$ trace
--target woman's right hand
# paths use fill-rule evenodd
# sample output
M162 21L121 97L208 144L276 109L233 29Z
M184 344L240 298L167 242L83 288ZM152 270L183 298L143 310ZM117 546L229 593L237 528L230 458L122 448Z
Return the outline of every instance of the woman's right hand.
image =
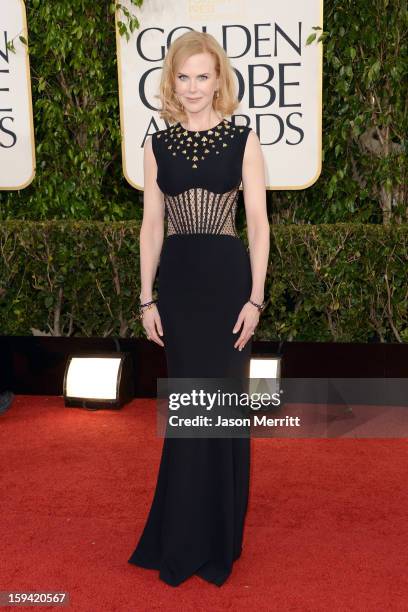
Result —
M142 324L145 330L147 337L147 339L152 340L164 348L164 344L159 335L163 335L163 331L162 327L161 320L158 310L154 303L153 307L144 309L143 314L142 320Z

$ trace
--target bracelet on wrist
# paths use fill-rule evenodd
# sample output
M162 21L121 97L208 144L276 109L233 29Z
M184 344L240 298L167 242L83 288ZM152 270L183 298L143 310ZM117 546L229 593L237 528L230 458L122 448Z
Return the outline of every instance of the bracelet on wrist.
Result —
M260 311L258 312L262 312L264 310L266 302L264 301L260 304L257 303L250 299L248 301Z
M156 299L153 298L149 299L149 300L145 302L141 301L139 307L146 306L157 301Z
M144 311L149 309L152 308L157 301L156 299L153 299L147 302L139 304L139 314L138 318L141 319L143 318Z

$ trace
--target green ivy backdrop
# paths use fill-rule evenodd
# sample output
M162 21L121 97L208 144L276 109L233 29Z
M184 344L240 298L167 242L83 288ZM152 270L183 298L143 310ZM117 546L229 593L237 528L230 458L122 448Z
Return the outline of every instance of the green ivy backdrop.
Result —
M268 212L271 224L271 263L268 280L269 305L256 337L289 339L408 342L407 301L407 222L406 141L407 125L406 56L408 20L405 1L326 0L324 14L325 31L310 32L308 44L324 44L323 105L323 170L318 182L306 190L268 192ZM37 173L32 185L21 191L0 193L0 333L25 333L138 335L138 324L129 324L138 297L137 240L135 229L142 218L142 194L130 187L122 175L114 15L116 6L120 11L120 33L125 36L139 26L136 18L117 3L85 0L26 1L36 143ZM115 284L103 287L105 306L97 314L81 307L87 290L93 295L97 277L90 268L84 276L76 275L77 289L69 284L73 271L82 270L83 259L93 261L91 246L100 236L97 251L106 263L122 256L115 238L109 247L109 232L119 232L119 225L132 255L133 266L125 265L128 277L122 287L133 287L126 300L122 294L121 311L106 306L119 300ZM46 248L33 222L51 222L54 238L63 234L72 241L76 234L67 230L66 222L73 221L79 236L93 236L72 250L68 242L65 249L49 242ZM37 282L40 277L47 279L48 261L45 248L57 255L56 282ZM350 235L334 260L330 259L346 226ZM320 261L325 262L327 277L313 264L312 249ZM240 231L244 230L243 205L237 220ZM82 296L76 307L66 296L76 294ZM374 266L362 267L364 251ZM27 227L36 240L26 241ZM15 255L10 259L10 245L14 245ZM103 223L102 238L96 222ZM324 284L333 283L329 291Z

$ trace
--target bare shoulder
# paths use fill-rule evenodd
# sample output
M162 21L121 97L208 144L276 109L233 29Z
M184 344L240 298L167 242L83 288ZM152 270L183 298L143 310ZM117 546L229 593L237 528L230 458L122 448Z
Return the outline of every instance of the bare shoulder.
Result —
M150 135L146 138L144 145L143 150L144 148L144 157L146 161L152 160L155 158L153 144L153 137L154 136Z
M244 154L242 170L242 175L243 187L246 194L253 192L254 189L260 190L264 189L265 183L265 173L264 160L262 148L257 134L254 130L250 129L248 135Z
M257 133L251 128L249 128L249 131L247 141L248 142L250 143L250 146L255 147L260 146L260 142Z
M245 148L244 159L258 158L262 153L261 145L257 133L253 129L249 128L249 130Z
M152 149L152 143L153 137L152 135L148 135L144 143L144 148L145 150L150 149Z

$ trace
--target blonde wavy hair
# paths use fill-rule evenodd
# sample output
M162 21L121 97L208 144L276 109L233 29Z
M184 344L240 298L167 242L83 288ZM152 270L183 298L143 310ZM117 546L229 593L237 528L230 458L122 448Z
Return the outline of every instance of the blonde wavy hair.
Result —
M162 107L159 112L160 117L169 122L183 122L187 120L187 116L174 91L177 68L182 65L186 59L195 54L208 52L214 57L216 73L219 78L219 86L218 95L213 98L213 109L223 116L232 114L239 105L235 89L233 69L224 50L215 38L211 34L195 31L189 31L174 40L170 46L164 61L159 90L159 96Z

